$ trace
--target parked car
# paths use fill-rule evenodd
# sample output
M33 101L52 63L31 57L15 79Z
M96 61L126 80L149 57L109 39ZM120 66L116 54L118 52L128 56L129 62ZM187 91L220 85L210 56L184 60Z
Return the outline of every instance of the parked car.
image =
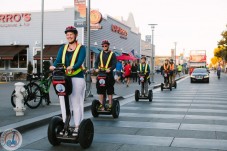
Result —
M192 73L191 76L191 83L196 82L205 82L209 83L209 70L208 72L206 68L195 68Z

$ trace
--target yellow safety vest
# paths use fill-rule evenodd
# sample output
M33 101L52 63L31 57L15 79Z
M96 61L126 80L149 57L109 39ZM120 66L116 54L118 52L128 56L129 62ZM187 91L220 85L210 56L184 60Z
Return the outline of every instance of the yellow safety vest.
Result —
M108 57L105 67L104 68L103 60L103 56L102 58L103 54L103 51L101 51L100 56L100 67L98 68L102 69L107 70L111 59L113 54L113 52L111 51Z
M144 70L145 74L147 73L148 65L147 63L145 66L145 72ZM142 64L140 62L140 72L142 72ZM149 76L147 76L147 79L151 77Z
M81 44L78 44L75 50L74 51L70 64L70 66L74 66L76 60L81 46ZM66 75L68 76L72 76L76 75L83 70L82 69L80 66L80 68L74 71L70 72L66 71ZM68 44L67 43L64 47L63 53L62 56L62 64L65 64L65 60L66 52L68 48Z
M145 73L147 73L147 69L148 65L147 63L145 66ZM142 72L142 64L140 64L140 72Z

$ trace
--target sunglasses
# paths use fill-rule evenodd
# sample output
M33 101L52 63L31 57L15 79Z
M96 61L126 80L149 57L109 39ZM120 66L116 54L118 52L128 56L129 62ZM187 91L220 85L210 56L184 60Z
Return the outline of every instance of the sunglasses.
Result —
M108 47L108 45L104 45L101 47Z

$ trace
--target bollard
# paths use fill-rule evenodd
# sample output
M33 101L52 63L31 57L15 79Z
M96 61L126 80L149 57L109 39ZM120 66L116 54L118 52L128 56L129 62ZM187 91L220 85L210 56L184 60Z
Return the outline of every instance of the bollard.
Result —
M15 113L16 111L16 116L22 116L24 115L24 111L27 109L24 107L24 95L23 95L25 92L24 84L25 86L25 84L21 82L17 82L19 83L15 83L15 95L14 93L16 107L14 109Z

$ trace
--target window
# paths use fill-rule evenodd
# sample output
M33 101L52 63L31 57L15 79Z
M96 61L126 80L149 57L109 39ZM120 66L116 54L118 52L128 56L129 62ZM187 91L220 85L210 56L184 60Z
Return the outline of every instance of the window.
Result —
M5 68L4 63L5 61L4 60L0 60L0 68Z
M22 50L21 52L14 56L13 60L10 61L10 68L26 68L27 66L27 50Z

